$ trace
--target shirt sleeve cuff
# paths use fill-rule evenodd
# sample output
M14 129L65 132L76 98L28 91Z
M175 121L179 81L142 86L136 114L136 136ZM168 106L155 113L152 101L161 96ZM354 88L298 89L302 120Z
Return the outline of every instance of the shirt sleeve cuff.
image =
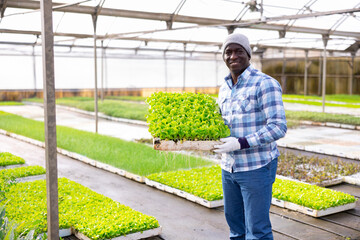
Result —
M250 146L246 138L245 137L242 137L238 138L238 140L239 144L240 142L241 149L251 148L250 147Z

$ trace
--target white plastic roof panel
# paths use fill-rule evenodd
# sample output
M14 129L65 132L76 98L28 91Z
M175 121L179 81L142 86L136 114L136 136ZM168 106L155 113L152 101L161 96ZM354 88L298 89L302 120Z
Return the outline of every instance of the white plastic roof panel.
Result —
M97 19L97 34L101 37L118 37L103 40L104 46L109 47L169 50L183 50L183 43L156 42L132 41L128 37L136 37L169 40L190 41L187 45L187 50L210 51L216 51L217 46L207 46L191 43L191 41L204 41L221 43L228 33L226 26L199 26L193 23L176 22L180 16L186 16L198 18L220 19L228 25L232 21L241 19L240 23L252 20L268 20L274 17L284 17L282 21L270 21L269 24L283 24L285 29L292 27L301 27L322 29L325 33L329 32L330 36L327 47L330 50L344 50L360 38L338 35L332 35L332 30L356 33L360 36L360 12L338 14L327 16L310 17L293 20L286 19L286 16L300 14L315 14L321 12L360 8L360 0L333 1L325 0L299 0L295 1L283 0L248 0L244 1L238 0L179 0L175 1L161 0L91 0L87 1L73 0L58 0L53 3L71 4L78 7L87 6L100 6L104 9L124 10L137 11L137 18L127 17L117 17L101 15L101 9ZM12 8L8 6L0 23L0 42L10 41L15 42L26 42L30 43L41 42L41 38L37 40L35 34L41 31L40 13L39 9ZM68 34L68 37L60 36L54 36L55 43L61 44L93 46L93 24L91 15L58 11L62 9L56 9L53 13L53 31L58 34ZM268 46L310 48L323 49L322 35L318 33L312 34L287 31L284 38L279 38L279 31L267 30L269 25L265 25L264 30L254 29L258 26L236 28L235 32L240 32L246 34L253 45L259 44ZM141 19L141 12L154 13L158 16L172 14L172 28L181 30L167 30L167 25L165 21ZM34 31L33 35L19 34L9 34L8 30L27 31ZM88 37L75 39L79 34L84 34ZM23 2L35 2L31 0L18 0L19 4ZM259 12L263 1L263 13ZM102 40L98 40L96 45L100 46ZM8 4L14 0L8 0ZM128 39L118 40L125 37Z

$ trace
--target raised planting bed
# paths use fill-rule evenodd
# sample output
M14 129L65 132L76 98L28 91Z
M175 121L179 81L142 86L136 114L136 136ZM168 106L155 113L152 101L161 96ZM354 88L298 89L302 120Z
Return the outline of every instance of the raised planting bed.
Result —
M131 119L143 121L146 121L146 116L147 108L146 104L139 102L133 102L116 100L106 99L103 101L99 101L98 106L99 116L101 112L106 116L118 118ZM65 98L60 98L56 99L56 104L69 107L74 108L88 112L94 112L94 99L87 97L67 97ZM27 105L30 102L43 104L43 99L39 98L33 98L31 99L23 99Z
M343 211L355 208L357 199L353 196L345 193L301 182L282 179L277 178L273 186L273 195L272 204L306 214L315 217L319 217Z
M59 228L65 230L65 234L75 234L83 239L111 239L123 236L119 239L136 239L145 238L161 234L161 228L155 217L149 216L134 210L111 199L95 192L86 187L65 178L59 178L58 186L59 196ZM35 229L35 233L39 234L47 231L47 219L46 214L47 210L46 199L46 184L45 180L38 180L38 181L19 183L12 185L6 195L8 203L6 207L6 214L9 219L18 223L25 222L17 229L20 233L28 229Z
M339 159L335 161L328 158L320 158L313 156L307 156L299 154L295 154L290 152L281 152L281 155L279 156L277 174L279 175L288 177L297 180L321 186L327 186L339 184L347 179L351 180L352 179L356 180L356 178L344 178L347 176L351 176L355 174L360 172L360 164L356 163L343 161Z
M135 175L144 176L154 173L166 171L172 171L180 169L198 167L211 165L212 162L203 158L170 152L164 152L156 151L151 147L144 144L126 141L116 138L93 133L62 126L57 126L57 141L59 149L78 154L78 156L83 156L85 160L90 160L89 164L95 165L98 163L106 164ZM0 129L4 129L0 133L16 137L20 135L25 136L19 139L27 142L29 138L34 139L36 143L43 143L44 139L44 127L43 122L36 121L0 111Z
M22 166L20 165L25 164L25 160L22 158L14 155L8 152L0 152L0 169L9 166Z
M356 203L356 198L348 194L305 183L282 179L277 178L273 188L273 198L272 203L275 205L304 213L315 217L322 216L354 208ZM223 205L223 196L221 180L221 171L220 166L216 166L206 167L194 169L154 174L147 176L146 184L159 189L179 196L207 207L217 207Z
M168 93L158 92L152 94L146 101L149 105L149 113L147 116L147 121L149 124L149 131L155 140L154 147L157 150L167 150L171 151L184 150L212 150L216 142L207 142L210 141L216 141L223 137L230 136L230 130L225 124L218 110L215 99L206 94L184 93Z
M18 182L36 180L45 178L45 175L46 171L43 167L39 166L23 166L25 167L20 167L0 170L0 178L6 180L10 180Z
M343 177L343 182L350 183L348 184L360 185L360 173L357 173L352 175L346 176Z
M166 172L148 175L145 183L150 186L158 188L160 190L168 192L179 196L207 207L210 208L221 206L223 205L223 196L221 180L221 171L220 166L214 164L214 166L191 169L192 170L183 170L171 172Z

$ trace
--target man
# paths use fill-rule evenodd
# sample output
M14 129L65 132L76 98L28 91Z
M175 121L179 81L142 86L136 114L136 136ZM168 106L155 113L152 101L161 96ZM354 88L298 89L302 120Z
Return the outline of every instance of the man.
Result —
M250 64L251 50L248 39L245 35L235 33L228 36L223 44L223 59L230 71L219 91L218 103L225 123L231 130L231 136L220 140L225 144L215 146L214 152L223 154L221 162L225 217L230 228L230 239L273 239L269 213L272 196L272 185L275 180L279 152L275 141L284 136L287 130L285 115L282 100L282 92L280 84L273 78L257 70Z

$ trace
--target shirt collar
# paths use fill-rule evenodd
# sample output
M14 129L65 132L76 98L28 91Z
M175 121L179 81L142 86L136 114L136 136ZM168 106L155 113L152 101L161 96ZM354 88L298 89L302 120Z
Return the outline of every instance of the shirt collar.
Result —
M250 64L238 78L238 80L237 85L240 82L246 81L251 75L251 73L254 69L254 67ZM225 81L229 87L231 89L233 86L231 73L230 73L225 77Z

